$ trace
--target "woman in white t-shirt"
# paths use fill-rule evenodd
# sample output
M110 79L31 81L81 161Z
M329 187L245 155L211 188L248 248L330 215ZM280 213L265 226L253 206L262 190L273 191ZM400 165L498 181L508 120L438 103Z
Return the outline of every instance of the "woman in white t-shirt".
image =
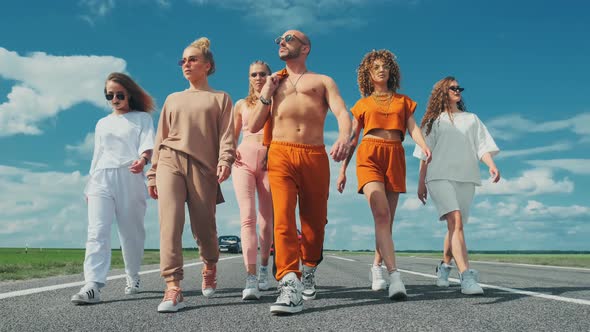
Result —
M437 267L437 287L449 287L448 279L451 267L451 260L453 258L460 274L462 294L483 294L483 290L478 284L478 272L470 268L463 229L468 220L470 207L476 187L481 185L479 161L483 161L489 168L491 179L496 184L500 179L500 173L492 158L500 151L484 124L475 114L467 112L461 93L463 89L454 77L446 77L434 85L421 125L426 141L432 152L432 159L429 165L425 161L425 156L419 146L415 147L414 156L421 159L418 189L418 197L425 205L429 191L441 221L447 220L447 232L444 242L443 259Z
M104 93L112 108L112 113L98 121L95 131L93 160L91 164L89 181L85 190L88 206L88 234L84 265L85 284L78 293L72 296L71 301L76 304L96 303L100 301L100 288L104 288L111 261L111 226L115 216L118 226L118 230L127 277L127 286L124 294L136 294L139 290L139 272L143 255L145 238L144 221L146 208L147 190L143 169L150 159L154 142L154 126L150 113L155 107L152 97L127 75L120 73L111 73L106 80Z

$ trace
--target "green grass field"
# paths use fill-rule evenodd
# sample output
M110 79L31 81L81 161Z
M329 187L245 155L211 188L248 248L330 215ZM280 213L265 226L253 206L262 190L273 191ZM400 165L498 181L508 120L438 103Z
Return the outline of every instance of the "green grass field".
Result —
M83 272L84 249L30 249L26 252L20 248L0 248L0 281L39 278L60 275L77 274ZM470 260L504 262L545 265L577 267L590 268L590 254L586 253L477 253L470 254ZM159 250L146 250L143 261L143 265L159 264ZM441 252L398 252L397 256L410 256L436 258L441 258ZM124 266L120 250L112 250L112 268L123 268ZM199 255L196 250L184 250L185 261L198 259ZM357 255L374 255L370 252L329 251L330 254Z
M85 253L85 249L48 249L30 248L26 253L24 249L18 248L0 248L0 281L11 280L19 280L35 278L40 278L59 275L77 274L83 272L83 265ZM144 256L143 265L154 264L159 264L159 250L146 250ZM112 250L111 268L123 268L124 266L122 255L120 250ZM190 260L199 258L197 250L185 250L184 253L185 260Z

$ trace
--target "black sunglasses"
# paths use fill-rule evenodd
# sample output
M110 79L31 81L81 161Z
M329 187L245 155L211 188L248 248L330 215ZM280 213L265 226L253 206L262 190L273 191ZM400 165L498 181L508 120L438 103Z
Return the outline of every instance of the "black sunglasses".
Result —
M449 90L451 90L455 92L461 92L465 90L463 87L457 86L451 86L450 85Z
M258 76L260 76L262 78L266 77L269 74L265 72L252 72L254 73L250 73L250 75L253 79L254 78Z
M198 60L200 59L196 56L189 56L188 58L184 58L178 61L178 65L181 66L188 62L190 66L190 64L200 61Z
M290 34L289 34L285 36L284 37L280 36L275 39L275 43L278 44L280 44L283 39L287 42L287 43L292 41L294 39L298 40L301 43L305 45L307 45L307 43L303 42L301 39L294 35Z
M105 96L106 100L110 101L114 99L115 96L119 101L125 100L125 94L121 93L114 94L110 93L111 94L105 94Z

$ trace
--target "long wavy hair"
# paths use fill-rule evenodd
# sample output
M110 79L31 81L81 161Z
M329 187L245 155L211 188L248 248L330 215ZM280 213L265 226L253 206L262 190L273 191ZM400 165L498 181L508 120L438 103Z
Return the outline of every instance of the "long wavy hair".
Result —
M214 59L212 51L210 49L211 43L209 39L205 37L202 37L194 41L189 45L186 47L193 47L199 49L202 53L206 61L211 65L209 71L208 69L207 76L208 76L212 75L215 71L216 68Z
M400 88L401 76L400 69L394 54L388 50L382 49L384 50L373 50L365 55L358 67L357 74L357 81L360 93L362 97L370 96L374 90L374 86L371 80L370 71L375 60L380 60L390 68L389 73L389 78L387 84L388 90L395 92Z
M456 81L456 78L452 76L448 76L435 83L434 85L428 102L426 111L420 126L422 128L426 127L426 135L430 135L434 121L437 120L442 112L448 112L452 120L450 112L451 106L448 95L449 87L452 82ZM461 99L457 104L458 109L467 113L467 109L462 96Z
M255 93L253 85L249 83L249 90L248 95L245 99L246 104L250 107L254 106L258 99L258 98ZM253 66L254 65L262 65L266 67L266 71L268 75L267 77L270 76L272 72L270 66L265 62L261 60L256 60L250 64L249 68Z
M150 113L155 110L155 104L153 98L144 90L129 76L125 74L118 72L114 72L109 74L105 82L112 81L117 83L121 85L125 88L129 95L129 106L131 110L135 111L146 112ZM103 92L106 94L106 85Z

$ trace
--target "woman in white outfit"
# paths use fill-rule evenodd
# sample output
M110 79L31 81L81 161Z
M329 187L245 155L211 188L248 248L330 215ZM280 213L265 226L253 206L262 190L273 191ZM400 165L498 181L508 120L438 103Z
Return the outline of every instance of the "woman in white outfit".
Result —
M421 159L418 189L418 197L425 205L429 193L436 207L441 221L447 220L447 233L444 241L443 260L437 267L437 286L444 287L450 286L448 279L451 267L451 260L453 258L460 274L462 294L483 294L483 289L478 285L478 272L470 268L463 228L468 220L470 207L476 187L481 185L479 161L483 161L489 168L491 179L495 184L500 178L500 173L492 159L500 151L484 124L475 114L467 112L461 94L463 90L454 77L446 77L434 85L421 125L426 141L432 152L432 161L428 165L420 147L416 146L414 156Z
M88 206L88 235L84 265L85 284L78 293L72 296L71 301L76 304L96 303L100 301L100 289L105 286L111 260L111 225L116 217L127 279L125 294L134 294L138 292L140 283L139 272L143 256L145 235L144 222L146 207L147 191L143 169L150 159L154 142L154 126L150 113L155 107L153 99L136 83L127 75L120 73L111 73L106 80L104 93L114 112L98 121L95 131L95 140L94 153L90 170L90 178L85 190Z

